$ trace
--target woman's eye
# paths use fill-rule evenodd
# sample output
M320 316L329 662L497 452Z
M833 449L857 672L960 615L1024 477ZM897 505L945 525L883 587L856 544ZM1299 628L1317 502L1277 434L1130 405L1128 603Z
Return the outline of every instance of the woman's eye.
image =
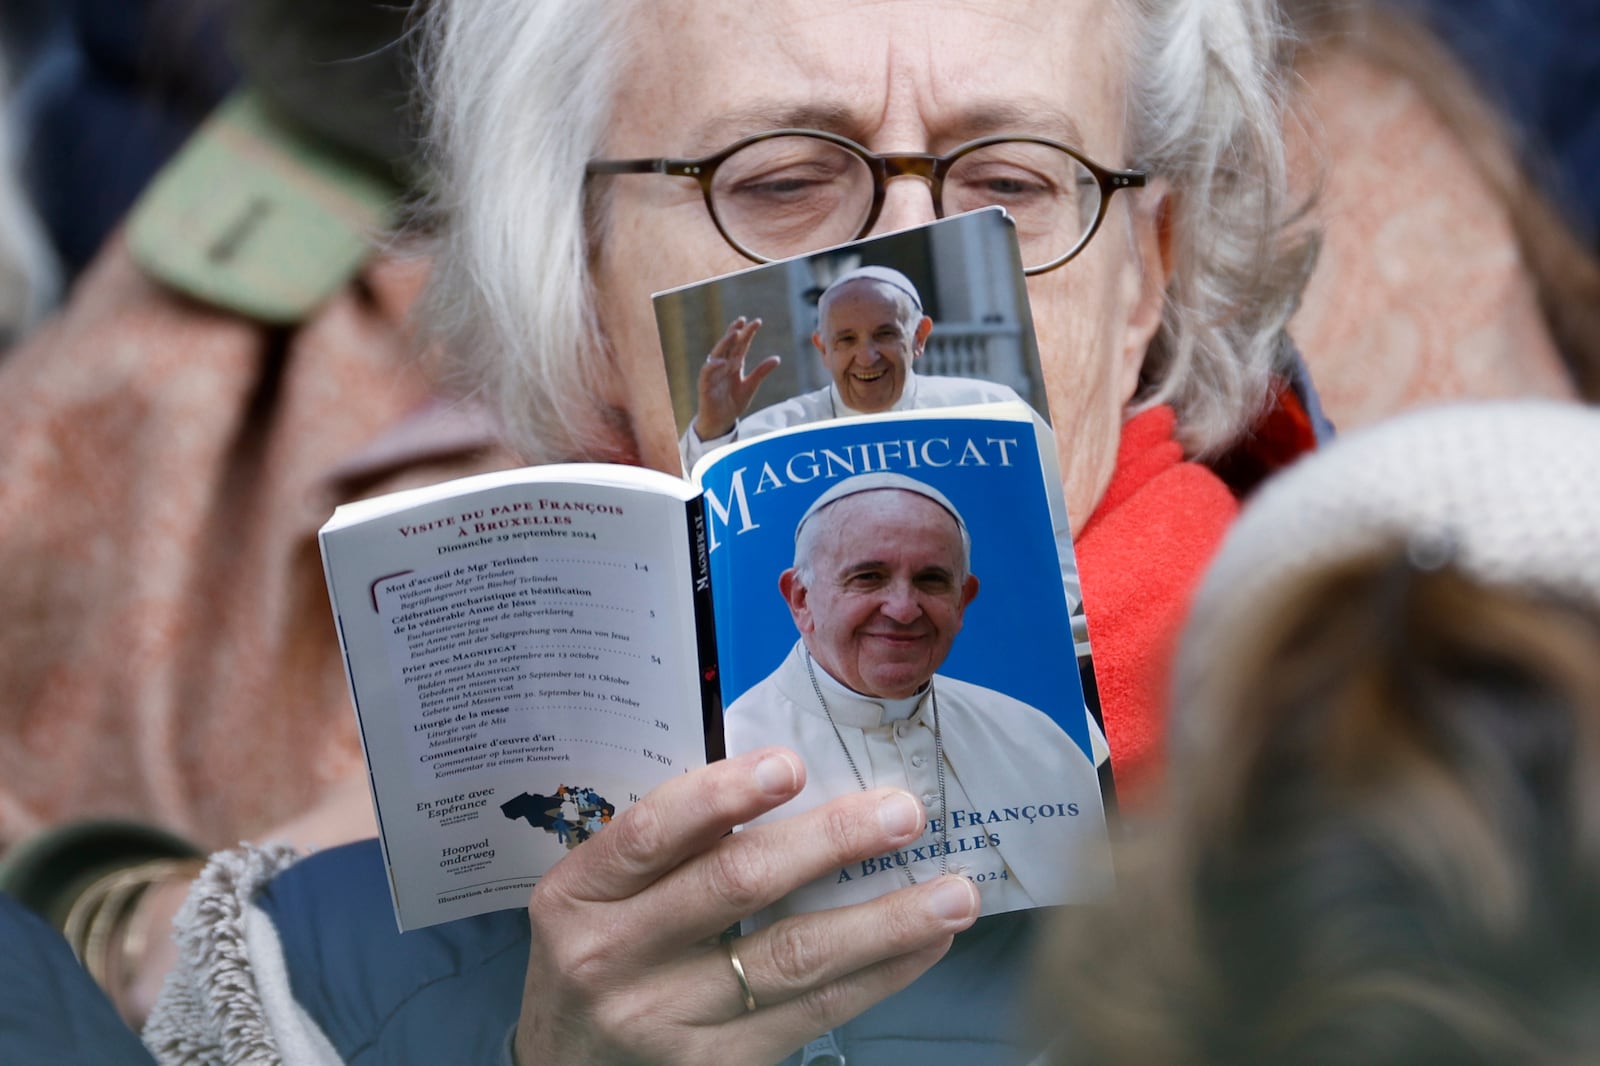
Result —
M742 195L773 196L791 196L826 187L827 182L795 176L780 176L761 181L743 183L736 191Z
M1055 197L1055 185L1041 178L1024 172L990 170L986 172L964 174L958 188L961 196L1006 201L1049 199Z

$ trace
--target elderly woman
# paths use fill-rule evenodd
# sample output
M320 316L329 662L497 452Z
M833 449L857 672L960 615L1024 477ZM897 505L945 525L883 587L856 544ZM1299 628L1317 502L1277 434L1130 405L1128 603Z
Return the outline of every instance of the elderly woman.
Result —
M992 201L1017 215L1115 761L1133 773L1155 748L1158 660L1199 570L1235 512L1231 492L1193 458L1220 454L1263 408L1309 253L1283 240L1277 73L1281 43L1272 6L1257 0L1042 0L1029 4L665 1L461 0L431 13L442 241L430 312L449 349L473 363L529 459L603 458L676 469L679 458L649 294L659 289ZM220 856L179 918L185 959L146 1035L167 1062L250 1055L296 1061L774 1062L798 1050L871 1061L1002 1062L1031 1054L1010 1018L1036 918L1026 912L977 923L977 893L959 876L926 882L861 905L794 917L728 946L716 934L830 868L890 850L915 834L927 814L908 793L875 789L730 837L727 830L779 807L802 788L805 769L793 752L767 748L689 774L645 797L541 880L527 910L395 935L375 845L342 848L291 866L280 852ZM1082 212L1025 211L1026 175L1060 169L1093 195Z
M1073 2L996 15L952 5L829 6L606 3L577 13L545 4L444 4L436 13L435 132L443 151L440 201L446 223L429 318L487 386L520 450L533 461L606 458L678 470L674 432L651 292L986 203L1024 207L1020 175L1068 169L1097 191L1078 213L1018 219L1032 308L1092 621L1115 761L1123 776L1141 769L1155 735L1126 697L1140 689L1139 668L1232 510L1226 492L1201 469L1175 460L1223 453L1260 411L1311 257L1308 246L1284 241L1276 5L1263 2ZM1142 176L1095 175L1081 161ZM758 141L777 130L812 133Z

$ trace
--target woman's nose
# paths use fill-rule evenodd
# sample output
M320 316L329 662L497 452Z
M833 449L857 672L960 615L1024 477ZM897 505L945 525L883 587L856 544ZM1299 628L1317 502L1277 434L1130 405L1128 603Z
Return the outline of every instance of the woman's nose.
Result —
M885 184L883 207L870 233L875 234L897 231L934 221L937 217L930 183L926 178L909 174L890 177Z

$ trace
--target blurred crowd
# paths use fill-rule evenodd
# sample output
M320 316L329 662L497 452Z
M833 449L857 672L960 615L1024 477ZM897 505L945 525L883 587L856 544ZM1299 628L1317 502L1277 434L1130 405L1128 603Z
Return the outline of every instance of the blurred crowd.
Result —
M1299 232L1316 232L1317 260L1287 326L1338 438L1246 495L1184 623L1158 765L1135 771L1114 907L1061 915L1044 936L1030 990L1043 1062L1148 1063L1586 1062L1600 1047L1595 939L1600 926L1600 495L1600 199L1600 8L1562 0L1284 1L1295 36L1283 133ZM306 852L369 838L375 832L315 535L337 503L515 463L530 455L451 336L422 322L446 203L415 78L422 0L0 0L0 907L1 985L0 1061L34 1062L55 1039L92 1062L147 1061L138 1033L177 957L171 925L208 855L248 842ZM115 949L62 935L90 907L115 920Z

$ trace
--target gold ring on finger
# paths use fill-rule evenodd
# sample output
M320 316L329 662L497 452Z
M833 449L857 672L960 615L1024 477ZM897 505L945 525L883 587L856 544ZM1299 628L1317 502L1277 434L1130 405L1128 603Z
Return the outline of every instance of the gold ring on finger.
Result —
M758 1005L748 980L736 946L737 937L729 937L724 940L728 958L738 982L746 1012L752 1012L757 1010Z

